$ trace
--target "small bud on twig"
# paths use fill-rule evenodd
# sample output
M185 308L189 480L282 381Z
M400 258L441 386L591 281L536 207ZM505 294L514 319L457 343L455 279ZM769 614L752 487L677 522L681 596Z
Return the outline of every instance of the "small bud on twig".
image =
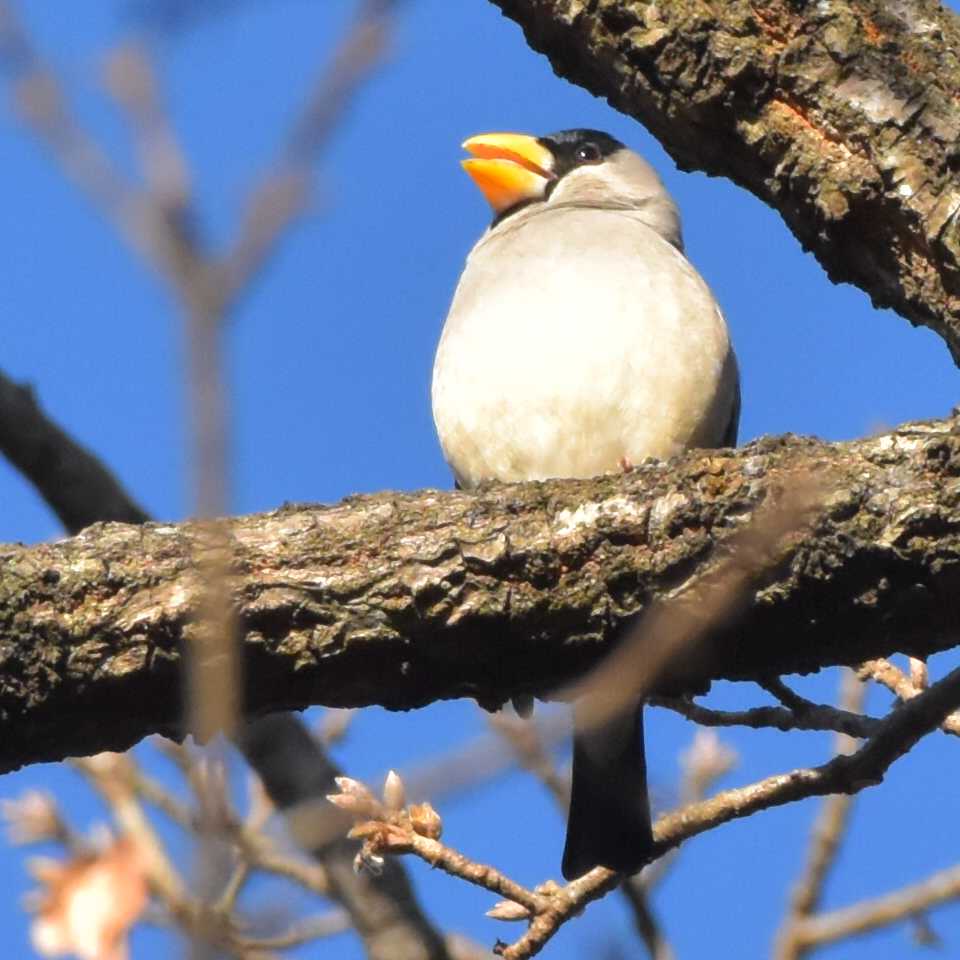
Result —
M429 802L409 806L409 813L411 825L417 834L435 840L440 838L442 831L442 821L439 815Z
M406 794L405 787L401 778L394 770L390 770L386 777L383 790L383 801L388 810L395 812L402 810L406 804Z
M504 921L516 921L529 919L531 915L529 909L518 903L508 900L498 901L485 915L489 918Z

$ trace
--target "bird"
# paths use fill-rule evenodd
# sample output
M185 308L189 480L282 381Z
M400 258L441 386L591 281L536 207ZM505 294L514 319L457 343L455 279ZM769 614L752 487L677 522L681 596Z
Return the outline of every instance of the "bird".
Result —
M542 136L514 133L484 133L465 140L462 165L491 206L494 218L468 255L441 332L434 360L431 399L440 446L459 489L469 490L484 482L589 477L621 471L648 458L666 459L692 448L735 446L740 414L739 372L726 321L710 288L684 254L679 210L651 164L621 142L600 130L576 128ZM634 873L652 857L653 845L642 728L642 701L596 730L580 723L575 704L572 786L561 872L568 881L599 865L624 874Z

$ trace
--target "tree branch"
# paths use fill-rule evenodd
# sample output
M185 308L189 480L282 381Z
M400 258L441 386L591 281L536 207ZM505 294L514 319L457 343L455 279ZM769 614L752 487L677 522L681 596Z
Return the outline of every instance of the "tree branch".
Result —
M548 55L557 73L599 95L649 128L681 167L728 177L779 211L805 248L811 249L834 282L852 282L867 292L877 306L891 306L915 324L928 325L944 339L960 364L960 191L956 183L960 118L960 20L934 0L841 0L817 6L784 0L650 3L628 0L492 0L522 26L530 46Z
M700 725L709 727L730 726L745 726L757 729L771 728L783 731L796 730L832 730L859 737L869 736L880 722L878 719L825 705L813 705L813 709L798 714L783 707L762 706L739 711L716 710L684 698L662 697L652 697L649 701L652 705L671 710Z
M315 703L411 708L439 698L470 696L491 707L520 692L547 693L597 660L630 617L702 579L724 556L724 543L764 501L772 503L810 472L829 479L833 493L813 529L792 533L772 569L760 572L734 624L717 625L701 654L674 665L656 692L697 693L713 678L747 679L861 661L901 650L919 656L952 646L960 613L960 510L955 477L960 473L960 419L906 425L892 434L842 445L795 438L760 441L736 451L697 452L666 463L651 462L624 476L488 487L476 493L383 494L349 499L334 507L288 506L274 513L235 519L225 525L233 544L236 613L245 638L247 711L253 714ZM191 525L96 525L70 541L0 549L0 768L128 745L152 730L176 731L180 712L178 668L182 645L192 643L200 583L192 560L197 527Z
M891 765L940 724L944 716L960 703L960 668L956 669L911 700L898 705L879 723L874 734L855 753L838 755L820 767L795 769L740 788L724 791L698 803L688 804L659 818L654 826L654 856L660 856L690 838L736 819L812 796L840 793L852 794L880 783ZM498 904L489 915L499 920L529 918L528 930L512 944L498 943L493 952L508 960L525 960L539 953L564 923L581 912L586 905L618 887L624 877L600 866L561 887L549 881L532 890L521 886L491 866L471 860L439 841L439 816L432 836L416 823L412 808L401 810L380 803L362 783L340 781L341 795L329 798L341 809L350 811L356 823L349 835L362 839L361 861L381 860L384 853L409 853L458 878L505 897L513 903ZM935 878L943 900L953 894L953 879Z
M108 520L137 524L148 520L146 512L131 498L99 459L75 441L43 413L30 387L16 384L0 371L0 451L34 486L68 531L74 533L97 521Z
M844 938L860 935L884 926L914 918L926 911L941 904L960 899L960 866L953 866L932 875L919 883L901 888L883 896L859 902L851 906L819 914L803 921L797 930L803 949L807 951L817 946L835 943Z

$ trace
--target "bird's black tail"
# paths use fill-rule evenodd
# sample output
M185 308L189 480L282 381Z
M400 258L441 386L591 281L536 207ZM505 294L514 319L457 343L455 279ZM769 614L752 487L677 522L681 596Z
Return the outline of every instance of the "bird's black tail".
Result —
M627 874L636 873L649 859L653 844L646 776L642 719L642 704L598 728L576 731L576 706L571 798L562 868L563 876L570 881L598 865Z

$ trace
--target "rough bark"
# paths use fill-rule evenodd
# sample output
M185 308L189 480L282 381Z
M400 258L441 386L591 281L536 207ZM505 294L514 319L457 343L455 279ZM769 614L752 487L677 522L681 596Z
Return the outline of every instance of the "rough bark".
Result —
M524 691L547 692L598 659L628 619L711 569L724 557L724 541L747 521L757 506L813 472L834 491L813 525L797 532L775 568L761 572L738 620L712 631L709 656L693 658L671 689L698 689L713 677L744 679L864 660L900 650L922 656L954 644L960 615L960 418L905 426L886 436L839 445L792 437L760 441L735 451L697 452L667 463L651 462L622 477L495 486L473 493L384 494L351 498L335 506L297 506L229 521L235 554L233 591L244 638L247 708L252 714L313 704L415 707L440 698L470 696L490 707ZM191 613L199 594L195 552L203 539L191 524L98 524L68 541L0 548L0 769L107 748L124 748L151 731L177 730L180 646L191 641Z
M960 364L960 191L956 178L960 163L960 20L933 0L832 0L828 3L740 0L709 3L704 0L492 0L523 27L529 45L547 54L557 73L595 93L648 127L681 166L731 178L779 211L805 248L812 251L834 281L855 283L879 306L892 307L916 324L928 325L943 337Z

